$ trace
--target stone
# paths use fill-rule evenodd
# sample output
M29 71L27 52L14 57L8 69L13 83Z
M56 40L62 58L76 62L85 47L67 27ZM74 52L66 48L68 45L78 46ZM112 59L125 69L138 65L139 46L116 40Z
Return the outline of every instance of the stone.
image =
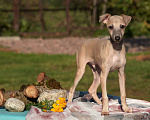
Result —
M49 102L49 100L54 100L55 103L57 99L58 100L59 97L65 97L66 100L67 96L67 91L66 90L58 89L53 89L51 90L47 90L41 93L40 96L39 96L37 101L40 102L45 100L46 98Z
M13 112L20 112L24 111L25 106L24 102L21 101L21 100L14 98L10 98L6 101L5 106L5 107L8 111Z

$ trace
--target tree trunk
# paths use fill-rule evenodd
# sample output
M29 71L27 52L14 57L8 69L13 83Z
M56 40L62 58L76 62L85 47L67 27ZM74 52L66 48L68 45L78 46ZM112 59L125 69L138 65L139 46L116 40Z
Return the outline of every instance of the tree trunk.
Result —
M0 106L4 106L4 103L10 98L15 98L20 100L26 104L24 105L28 104L26 103L37 102L38 95L37 98L30 98L25 95L24 92L26 89L23 91L6 91L0 90L0 95L1 93L0 100L0 104L1 102ZM51 90L48 88L43 87L45 86L35 86L39 92L39 94L46 90Z
M13 0L13 15L14 13L13 18L13 27L14 31L19 32L19 11L20 13L19 9L20 5L20 0Z
M43 10L43 1L41 0L39 0L39 6L40 12L39 10L40 15L40 19L42 30L43 33L45 29L45 24L44 17L43 13L44 15Z
M107 0L104 0L103 6L102 15L105 14L107 9L106 10L107 5L106 7ZM100 28L101 29L105 28L104 27L104 24L102 22Z
M15 98L20 100L26 104L31 102L31 101L27 99L28 98L24 96L23 92L15 91L5 91L7 92L2 92L3 96L3 100L2 105L0 105L1 106L4 106L3 102L4 104L7 100L7 99L11 98ZM0 90L0 92L1 92L1 91ZM0 99L1 99L1 98L0 97Z
M97 0L93 0L93 26L95 26L97 18Z
M37 78L38 84L37 86L37 84L29 85L30 84L26 85L23 85L21 86L19 91L5 91L5 89L0 89L0 106L4 106L4 104L7 100L7 99L11 98L15 98L20 100L26 104L29 103L33 102L37 102L37 100L40 94L44 91L54 89L62 89L62 88L59 82L58 82L54 79L52 79L46 75L44 74L46 73L40 73Z

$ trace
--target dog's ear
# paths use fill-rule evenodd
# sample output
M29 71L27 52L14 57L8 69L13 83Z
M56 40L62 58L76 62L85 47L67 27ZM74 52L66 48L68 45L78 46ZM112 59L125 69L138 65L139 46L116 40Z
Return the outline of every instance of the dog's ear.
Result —
M109 13L106 13L106 14L99 16L99 22L100 22L104 21L102 22L107 24L108 21L111 16Z
M123 14L120 16L122 16L125 22L126 27L127 26L129 22L130 22L132 17L130 16L128 16Z

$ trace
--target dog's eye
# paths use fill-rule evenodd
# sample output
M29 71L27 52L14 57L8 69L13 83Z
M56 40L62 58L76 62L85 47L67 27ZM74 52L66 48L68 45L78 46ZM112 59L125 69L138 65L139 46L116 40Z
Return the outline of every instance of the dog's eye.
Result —
M112 29L113 29L113 25L112 25L107 28Z
M124 25L120 25L120 28L124 29L126 27Z

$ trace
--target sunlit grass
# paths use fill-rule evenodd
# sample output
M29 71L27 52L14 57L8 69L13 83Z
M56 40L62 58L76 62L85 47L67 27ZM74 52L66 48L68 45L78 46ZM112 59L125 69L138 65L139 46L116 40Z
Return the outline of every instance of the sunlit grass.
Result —
M35 54L25 54L9 52L0 52L0 88L4 88L7 90L18 90L21 85L36 82L37 75L41 72L44 72L49 76L59 81L64 89L69 90L69 89L73 83L74 78L76 73L76 66L75 55L57 55ZM139 99L142 99L150 101L150 67L150 61L137 61L133 59L129 59L127 58L134 55L128 54L127 54L126 76L126 85L127 97ZM115 73L110 73L107 80L107 88L108 94L120 96L119 82L117 72L113 72ZM93 79L93 76L91 71L89 67L87 65L85 73L83 77L79 83L76 89L78 91L87 91L91 84ZM101 92L100 86L97 92ZM138 55L140 54L135 54Z

